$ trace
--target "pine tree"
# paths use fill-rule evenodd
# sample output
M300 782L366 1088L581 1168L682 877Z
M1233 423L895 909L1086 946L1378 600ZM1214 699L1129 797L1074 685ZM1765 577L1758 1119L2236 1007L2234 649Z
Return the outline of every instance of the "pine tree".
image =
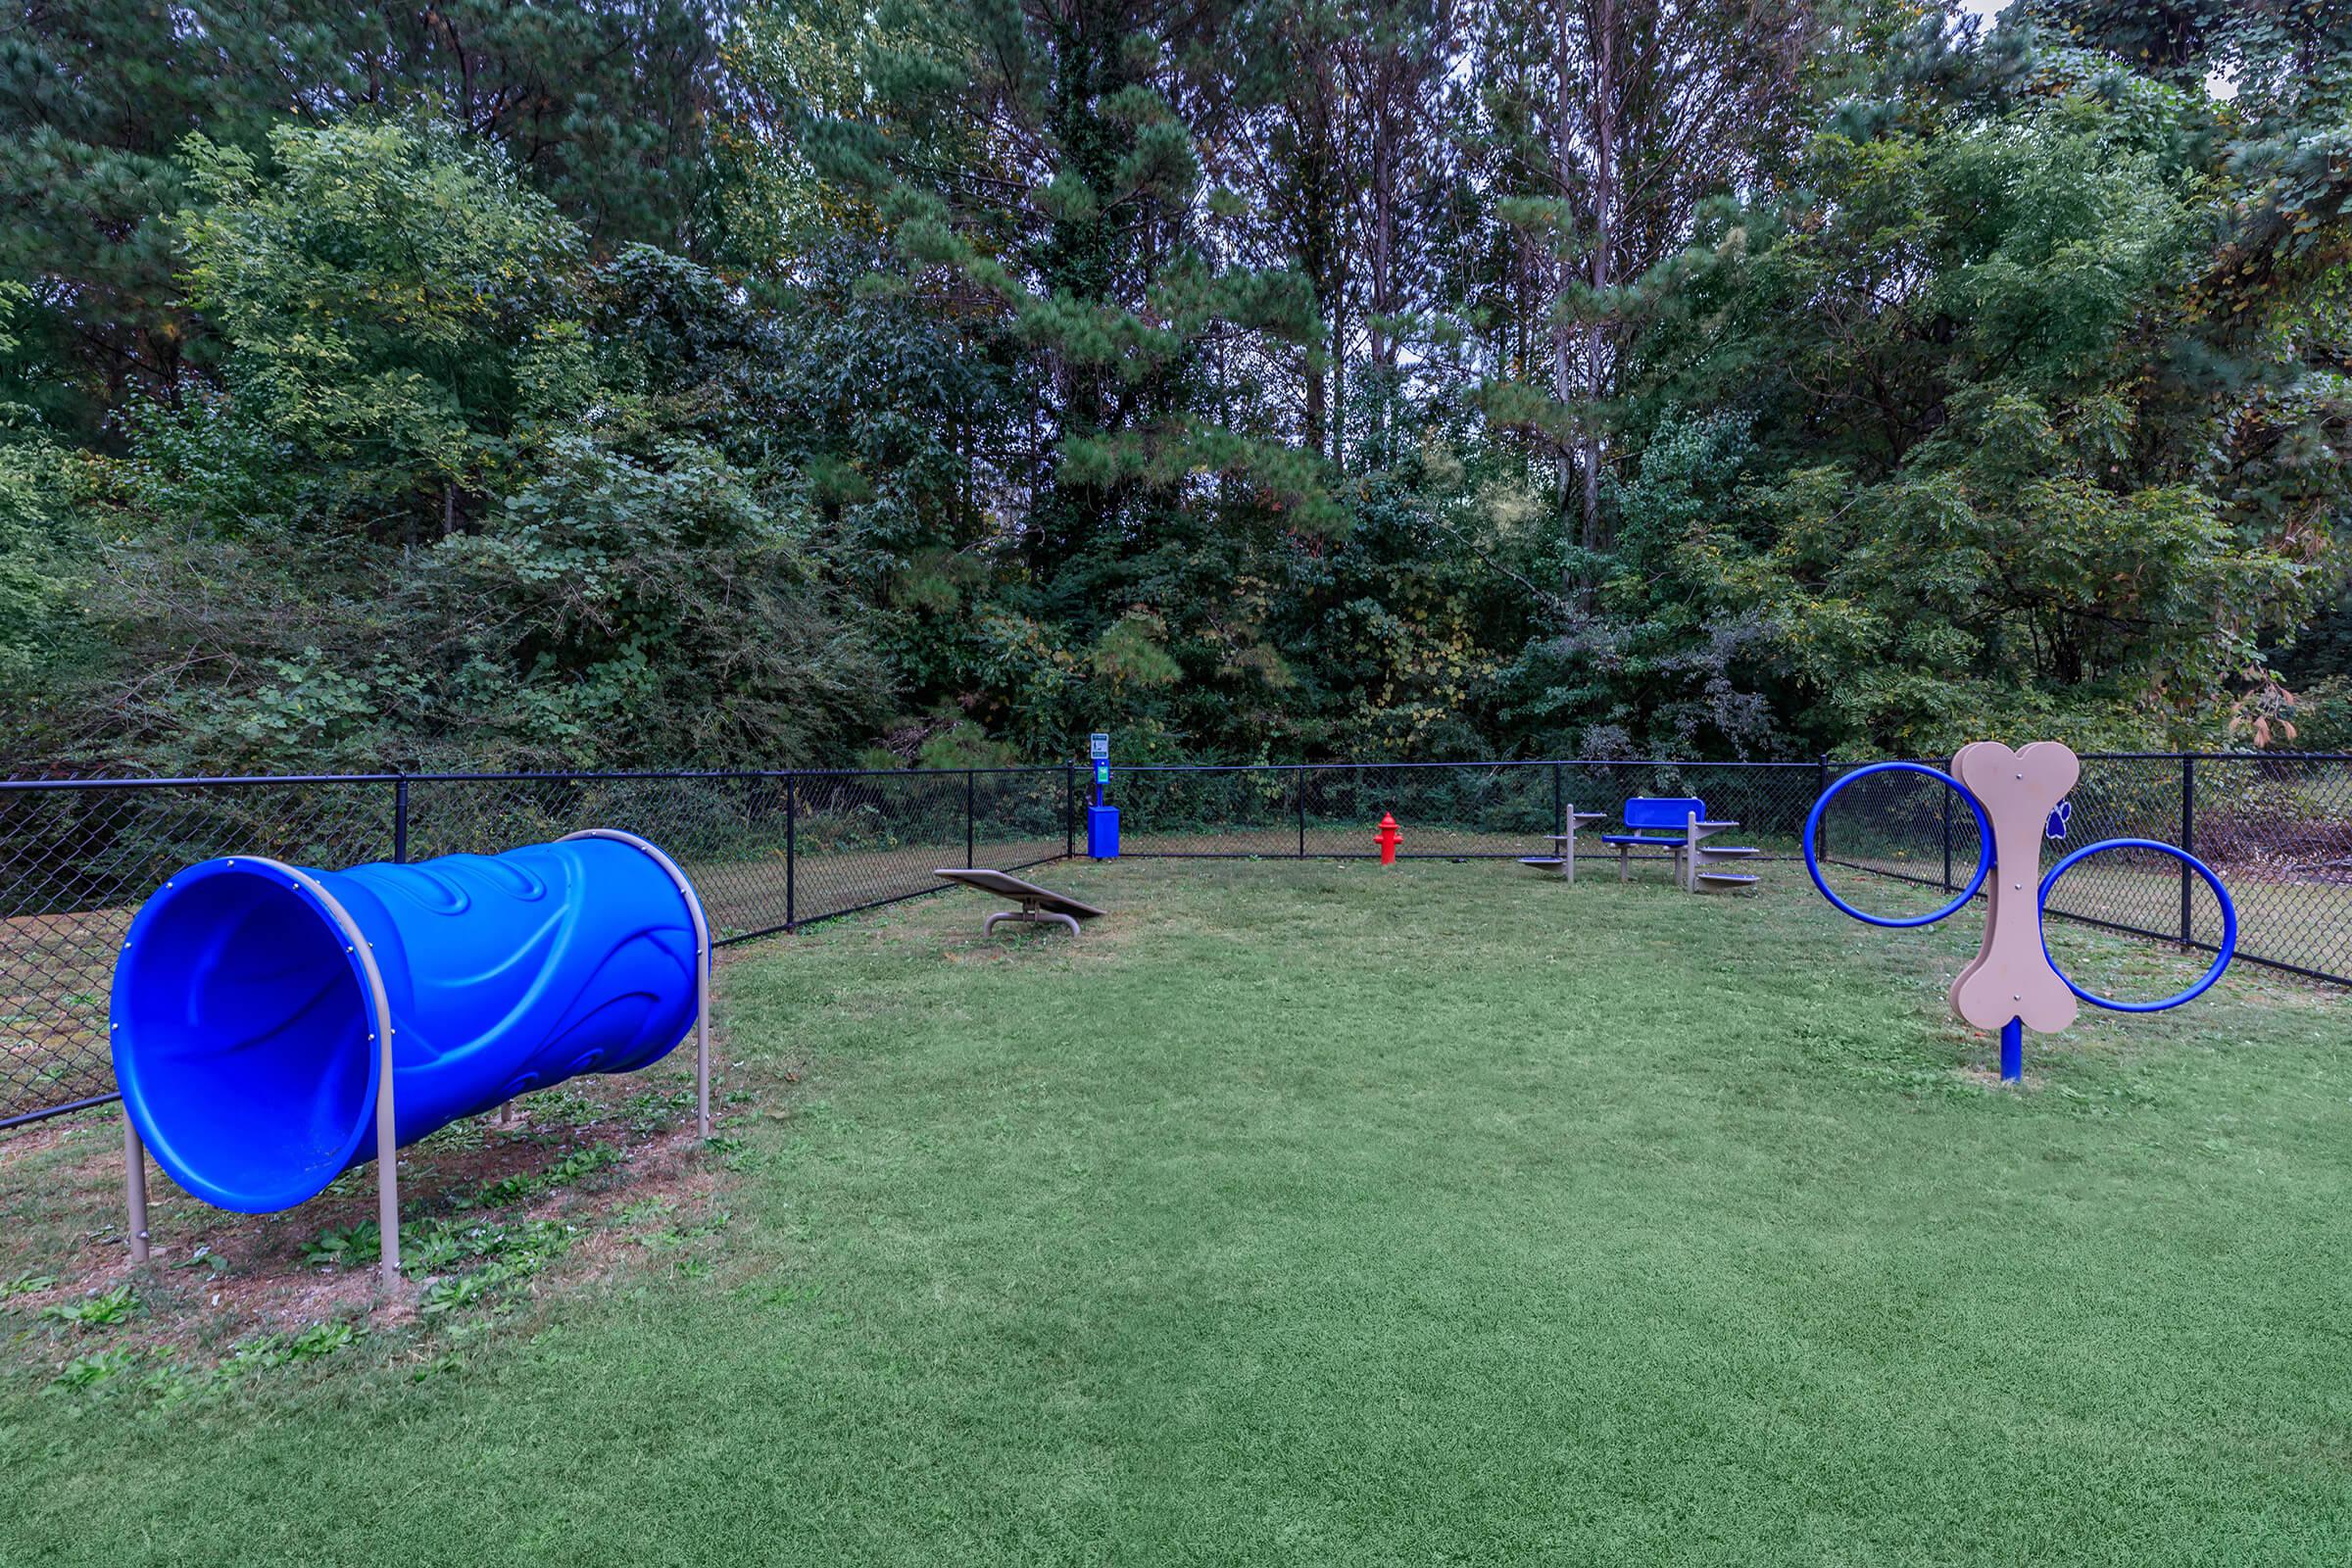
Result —
M172 220L189 199L182 139L199 130L215 145L266 157L271 128L385 116L440 118L504 151L604 252L635 240L692 249L709 225L707 129L716 96L718 6L691 0L614 7L579 0L545 7L464 0L423 8L357 8L324 0L201 0L166 7L139 0L25 1L0 45L0 274L36 284L9 368L24 398L87 439L133 389L173 395L183 370L211 363L202 320L176 296Z
M1192 15L1197 36L1169 36L1155 9L1124 0L1084 0L1072 5L887 12L866 67L872 107L810 126L820 167L886 213L906 271L890 286L925 291L944 312L982 322L1020 355L1030 399L1017 439L997 455L1006 486L998 503L1017 515L1004 556L1019 563L1036 610L1071 637L1078 656L1114 687L1168 689L1185 673L1235 678L1230 654L1255 635L1212 596L1274 532L1322 525L1333 514L1312 461L1261 416L1267 368L1315 346L1320 332L1308 280L1291 269L1236 266L1203 197L1200 152L1180 107L1207 117L1224 102L1181 69L1190 47L1214 35L1220 15ZM1202 624L1221 608L1229 612L1220 632Z

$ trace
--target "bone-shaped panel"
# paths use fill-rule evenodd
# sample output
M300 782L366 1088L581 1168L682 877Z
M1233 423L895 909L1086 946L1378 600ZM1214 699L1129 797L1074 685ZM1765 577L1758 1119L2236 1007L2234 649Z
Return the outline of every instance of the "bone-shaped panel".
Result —
M1977 742L1963 748L1954 756L1952 773L1980 802L1992 825L1994 865L1987 882L1989 907L1979 954L1954 981L1949 995L1954 1013L1974 1026L1994 1030L2016 1017L2035 1032L2053 1033L2072 1024L2079 1010L2076 997L2049 963L2041 942L2037 883L2043 826L2053 808L2070 794L2080 776L2080 762L2070 748L2056 742L2036 742L2018 753L1998 742Z

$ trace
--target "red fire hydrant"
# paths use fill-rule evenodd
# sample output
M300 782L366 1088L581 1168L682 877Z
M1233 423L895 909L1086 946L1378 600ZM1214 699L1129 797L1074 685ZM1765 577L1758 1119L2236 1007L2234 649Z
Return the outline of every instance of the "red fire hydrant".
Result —
M1374 836L1380 851L1380 863L1384 865L1395 865L1397 846L1401 841L1401 834L1392 812L1385 813Z

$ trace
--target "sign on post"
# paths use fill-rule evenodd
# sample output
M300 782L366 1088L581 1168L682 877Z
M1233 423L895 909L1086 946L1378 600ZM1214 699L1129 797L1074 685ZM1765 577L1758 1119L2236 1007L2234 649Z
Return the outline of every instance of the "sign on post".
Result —
M1105 804L1105 792L1109 782L1109 735L1105 732L1095 732L1090 735L1090 750L1094 770L1094 799L1088 813L1088 839L1090 856L1097 859L1112 859L1118 856L1118 814L1115 808Z

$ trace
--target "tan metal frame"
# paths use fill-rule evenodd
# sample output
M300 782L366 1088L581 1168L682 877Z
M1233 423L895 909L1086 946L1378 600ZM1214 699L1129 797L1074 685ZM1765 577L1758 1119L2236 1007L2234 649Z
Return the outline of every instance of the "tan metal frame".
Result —
M233 868L240 860L286 878L288 886L313 898L343 938L347 956L353 957L364 981L373 1028L368 1037L377 1049L378 1086L374 1110L378 1157L378 1215L382 1279L387 1290L396 1286L399 1278L398 1185L394 1110L393 1027L386 989L371 949L356 921L332 895L306 871L264 856L228 857L224 863ZM124 1106L126 1194L133 1263L145 1263L151 1255L144 1145Z
M1751 847L1707 848L1705 841L1717 833L1739 826L1739 822L1728 820L1703 821L1693 813L1687 813L1685 842L1678 850L1676 865L1677 881L1689 893L1721 892L1755 886L1757 880L1751 873L1738 872L1715 873L1715 885L1701 887L1709 876L1706 866L1751 858L1758 853Z
M1522 862L1546 870L1553 869L1545 860L1556 858L1562 881L1572 885L1576 875L1576 848L1579 828L1607 820L1608 812L1578 811L1571 804L1563 807L1563 819L1567 832L1545 835L1547 841L1558 847L1557 857L1529 857Z
M304 870L267 857L227 858L231 867L241 860L286 877L290 886L314 898L341 935L364 979L374 1028L368 1037L378 1050L378 1089L374 1105L381 1284L388 1293L399 1288L401 1267L392 1018L382 975L358 922L323 886ZM649 855L667 874L686 902L696 940L696 1007L698 1128L705 1142L711 1137L710 1035L712 950L707 918L689 878L668 855L639 835L616 829L590 829L566 835L561 840L605 839L625 843ZM146 1263L151 1257L144 1144L124 1107L125 1195L132 1263Z

